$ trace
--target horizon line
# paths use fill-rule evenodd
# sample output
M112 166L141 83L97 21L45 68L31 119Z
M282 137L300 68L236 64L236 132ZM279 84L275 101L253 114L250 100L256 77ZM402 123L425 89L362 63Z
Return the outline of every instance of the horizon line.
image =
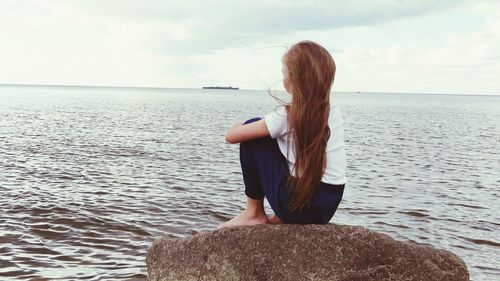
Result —
M199 90L203 90L202 87L195 88L183 87L175 87L153 86L131 86L103 85L75 85L53 84L30 84L8 83L0 83L0 88L5 86L9 87L48 87L83 88L103 88L126 89L154 89L158 90L165 89L176 89ZM498 93L478 93L474 94L468 93L457 93L423 92L408 92L400 91L402 92L390 91L355 91L352 90L348 91L336 91L339 93L356 93L379 94L411 94L434 95L460 95L483 96L500 96L500 92ZM259 91L263 89L247 89L239 88L239 90L244 91ZM279 91L285 91L283 90L276 90Z

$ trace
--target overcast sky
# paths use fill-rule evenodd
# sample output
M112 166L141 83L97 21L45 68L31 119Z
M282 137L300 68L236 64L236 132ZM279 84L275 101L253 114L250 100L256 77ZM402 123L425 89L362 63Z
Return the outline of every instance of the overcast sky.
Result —
M208 1L172 0L0 0L0 83L15 84L107 85L116 86L183 87L197 88L206 85L230 85L248 89L281 88L281 57L289 46L301 40L308 39L320 43L332 53L337 65L337 75L333 91L367 91L457 93L500 93L500 1L490 0L350 0L254 0L244 1L230 0Z

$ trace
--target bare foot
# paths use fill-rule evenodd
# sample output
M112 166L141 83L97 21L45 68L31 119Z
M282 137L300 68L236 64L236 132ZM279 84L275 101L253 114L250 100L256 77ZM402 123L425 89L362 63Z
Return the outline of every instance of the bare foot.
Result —
M283 224L283 223L280 218L275 215L274 215L269 218L268 219L269 223L272 224Z
M240 214L229 221L218 226L218 229L229 227L246 226L248 226L260 224L265 224L269 223L268 220L267 216L265 213L257 214L252 214L249 212L245 211L241 212Z

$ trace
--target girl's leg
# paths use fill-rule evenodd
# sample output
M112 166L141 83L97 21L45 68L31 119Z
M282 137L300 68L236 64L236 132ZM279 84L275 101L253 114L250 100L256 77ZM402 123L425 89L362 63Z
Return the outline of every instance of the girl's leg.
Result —
M263 199L253 199L247 196L247 202L246 209L226 223L221 224L218 228L232 227L241 226L247 226L261 224L268 224L268 219L264 209L263 203Z
M249 185L245 185L245 193L247 196L247 204L245 210L238 215L227 222L220 225L219 224L219 228L241 226L246 226L260 224L264 224L268 223L268 219L264 209L264 194L262 190L259 185L254 183L251 188L248 188ZM242 160L242 169L244 174L250 172L250 176L256 180L258 180L257 175L250 171L246 171ZM253 118L243 123L246 124L260 120L260 118Z
M274 210L273 202L277 199L277 195L275 191L276 184L279 184L282 172L286 164L275 140L268 137L240 143L240 158L245 188L245 193L247 196L247 207L243 212L229 221L218 227L225 227L249 225L270 223L269 222L263 206L263 200L266 196ZM245 122L245 124L257 121L261 118L253 118ZM273 219L273 223L279 222L279 220Z

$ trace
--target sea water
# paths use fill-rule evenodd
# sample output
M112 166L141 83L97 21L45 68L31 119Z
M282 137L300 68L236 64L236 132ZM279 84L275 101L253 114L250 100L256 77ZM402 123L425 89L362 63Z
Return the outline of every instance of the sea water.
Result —
M76 87L1 86L0 91L0 279L46 278L51 279L146 279L145 255L151 242L158 237L183 237L213 229L242 210L245 200L237 146L224 142L225 132L233 123L271 112L278 103L263 90L253 91ZM343 201L331 223L362 225L401 240L427 244L454 252L466 262L473 280L500 280L500 205L498 200L500 184L500 96L403 94L399 93L334 93L331 100L340 106L344 119L348 172L348 181Z

